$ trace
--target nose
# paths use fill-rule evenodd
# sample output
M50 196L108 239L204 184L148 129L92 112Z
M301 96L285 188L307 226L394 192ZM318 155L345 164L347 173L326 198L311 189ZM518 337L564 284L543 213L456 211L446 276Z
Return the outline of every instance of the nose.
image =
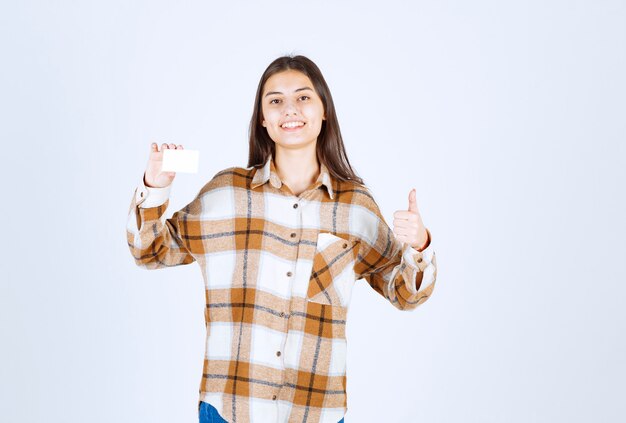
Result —
M284 106L285 104L284 111L284 112L287 117L290 113L294 115L297 113L297 108L295 104L293 102L289 101L285 101Z

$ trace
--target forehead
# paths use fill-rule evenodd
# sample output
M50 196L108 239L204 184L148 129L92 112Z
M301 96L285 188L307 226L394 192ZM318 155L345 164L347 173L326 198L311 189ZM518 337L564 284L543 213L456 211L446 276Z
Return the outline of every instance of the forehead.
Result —
M290 93L299 88L307 86L314 90L312 82L307 76L299 71L293 70L286 70L272 75L266 82L264 86L264 93L270 91L279 91L283 93Z

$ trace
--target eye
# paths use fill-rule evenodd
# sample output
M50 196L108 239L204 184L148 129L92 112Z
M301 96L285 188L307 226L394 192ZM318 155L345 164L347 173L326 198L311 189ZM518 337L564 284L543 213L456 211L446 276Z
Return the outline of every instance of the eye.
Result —
M272 104L276 104L272 102L277 101L279 101L279 99L273 99L268 103Z
M304 95L299 98L307 97L305 98L309 99L311 97Z

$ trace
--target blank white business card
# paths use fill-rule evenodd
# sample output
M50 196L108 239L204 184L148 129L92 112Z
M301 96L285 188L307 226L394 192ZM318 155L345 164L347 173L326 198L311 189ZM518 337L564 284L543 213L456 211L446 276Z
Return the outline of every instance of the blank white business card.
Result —
M199 154L198 150L185 150L163 149L163 158L161 171L167 171L189 173L198 173Z

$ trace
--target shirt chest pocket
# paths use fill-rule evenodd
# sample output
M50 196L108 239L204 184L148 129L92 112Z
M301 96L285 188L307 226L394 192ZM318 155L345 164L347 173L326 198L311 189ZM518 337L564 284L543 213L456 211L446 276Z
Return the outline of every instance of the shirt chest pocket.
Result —
M333 305L347 306L355 280L354 266L358 243L335 235L328 232L320 232L317 237L317 241L306 299L310 302Z

